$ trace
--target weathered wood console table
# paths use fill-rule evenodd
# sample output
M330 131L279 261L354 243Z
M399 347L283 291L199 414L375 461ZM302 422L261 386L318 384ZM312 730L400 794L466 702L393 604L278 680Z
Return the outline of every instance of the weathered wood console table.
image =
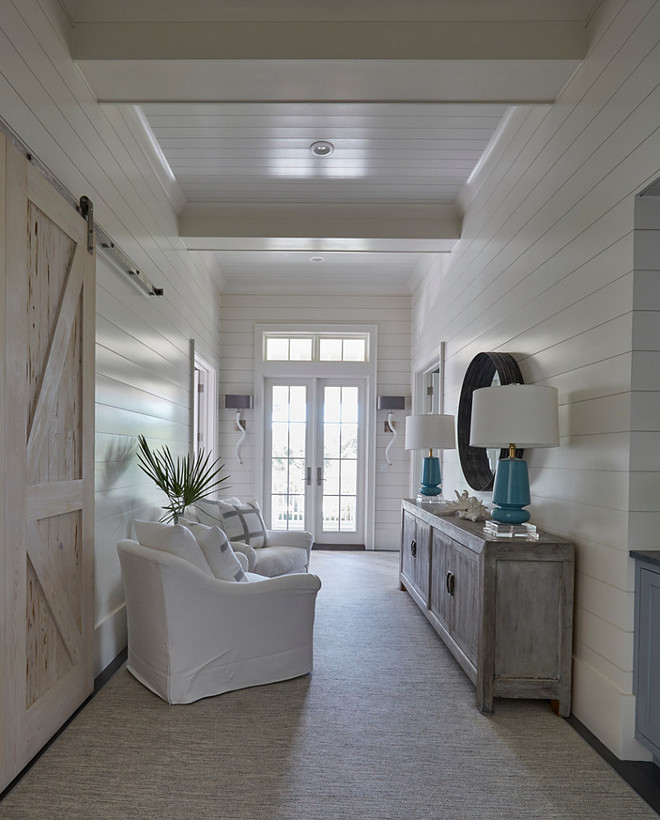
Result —
M507 539L483 533L483 523L474 523L451 516L434 515L432 504L420 504L403 499L400 562L400 587L408 591L476 687L476 706L483 713L493 713L493 697L546 699L559 701L559 715L568 716L570 712L574 570L574 545L541 532L538 540Z

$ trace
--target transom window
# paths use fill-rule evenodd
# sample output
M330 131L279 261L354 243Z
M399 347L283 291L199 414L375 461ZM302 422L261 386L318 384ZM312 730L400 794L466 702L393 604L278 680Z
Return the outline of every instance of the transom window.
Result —
M288 361L292 362L313 361L336 362L365 362L369 361L368 340L368 334L287 334L263 333L263 355L264 361Z

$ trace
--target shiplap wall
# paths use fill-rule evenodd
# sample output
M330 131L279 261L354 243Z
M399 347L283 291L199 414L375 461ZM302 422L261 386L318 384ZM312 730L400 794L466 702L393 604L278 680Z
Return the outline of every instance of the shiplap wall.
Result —
M75 196L88 195L94 202L95 218L156 285L166 288L163 300L144 297L99 255L97 308L96 511L95 665L97 673L126 645L125 617L115 542L130 533L132 520L140 514L152 514L163 498L138 471L133 453L136 435L144 432L156 445L167 441L176 453L188 451L190 383L189 338L195 338L198 351L212 364L219 365L220 284L199 255L186 252L178 236L175 214L161 185L153 159L134 137L130 113L111 106L99 106L71 59L65 43L68 25L56 0L0 2L0 115Z
M298 324L319 322L319 327L331 323L377 324L378 330L377 370L377 394L410 396L410 296L274 295L251 295L224 294L222 306L221 408L224 408L224 393L254 393L255 324L264 323ZM383 431L387 413L377 412L375 495L375 545L377 549L398 549L401 498L409 493L409 453L403 449L403 426L408 410L394 412L399 434L390 452L391 467L386 466L384 450L392 437ZM234 456L234 448L238 434L234 432L234 411L221 409L219 420L220 453L231 475L229 492L234 495L252 496L255 491L255 471L254 424L258 417L255 409L244 412L248 433L241 449L243 465L239 465Z
M640 196L635 201L633 328L631 416L629 544L632 549L660 549L660 436L657 432L660 428L660 196Z
M660 3L643 0L605 0L589 26L590 54L554 105L514 110L488 163L461 196L465 209L462 238L450 256L427 273L414 293L413 367L427 359L441 340L446 342L446 411L455 413L464 372L475 354L485 350L508 351L518 359L525 381L553 385L559 388L561 447L529 452L533 519L544 528L573 540L577 546L573 711L619 758L649 758L634 738L633 655L633 575L628 550L632 540L657 548L660 516L657 469L660 440L657 394L646 397L643 427L638 411L644 390L658 391L657 354L657 327L658 285L652 275L635 280L633 258L635 195L660 174ZM455 453L445 453L445 486L461 489L465 484ZM646 307L633 313L633 297L639 295ZM638 506L639 480L649 492ZM651 473L643 477L629 470Z

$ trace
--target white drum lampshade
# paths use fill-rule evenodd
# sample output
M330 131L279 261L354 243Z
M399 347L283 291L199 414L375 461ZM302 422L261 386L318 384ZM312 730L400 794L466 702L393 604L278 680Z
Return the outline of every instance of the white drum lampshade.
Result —
M509 457L498 461L493 490L493 501L497 506L491 513L493 519L502 523L521 524L529 519L530 513L522 508L531 502L527 462L514 456L516 448L553 447L559 445L558 404L558 392L556 388L539 385L512 384L476 389L472 395L472 407L470 445L476 447L509 448Z
M412 450L418 449L428 451L428 455L424 457L419 495L430 499L441 495L441 474L438 456L433 456L433 449L455 449L456 445L454 416L447 414L427 414L425 415L414 415L406 417L405 438L405 448Z

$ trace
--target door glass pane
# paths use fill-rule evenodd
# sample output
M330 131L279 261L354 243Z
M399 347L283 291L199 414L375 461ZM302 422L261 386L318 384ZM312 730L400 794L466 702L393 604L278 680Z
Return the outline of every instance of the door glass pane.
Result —
M341 424L341 458L351 458L353 459L357 457L357 424Z
M288 530L304 530L305 506L305 499L303 495L289 495L288 512Z
M288 466L287 459L273 457L272 462L272 472L271 476L272 480L272 485L271 489L273 494L286 494L288 490Z
M337 459L326 459L324 463L324 476L325 481L324 486L324 495L339 495L340 489L340 461Z
M353 496L356 495L357 489L357 460L342 460L341 465L341 486L343 493Z
M358 419L358 393L357 388L343 388L341 402L341 421L345 423L357 423Z
M289 441L288 454L289 458L297 458L304 459L305 455L305 446L306 424L303 422L290 422L288 427L289 435Z
M340 456L340 436L341 428L340 424L336 424L326 423L324 426L324 459L338 459Z
M326 386L324 390L324 398L323 451L324 455L323 476L323 532L355 532L357 528L357 466L358 444L357 434L358 428L358 386Z
M306 386L302 385L288 387L289 393L289 415L288 417L290 421L306 422L307 414Z
M275 385L272 387L271 454L271 525L273 529L303 529L305 516L305 494L306 420L306 387L302 385Z
M333 422L340 422L342 416L341 391L341 387L337 386L325 387L324 396L324 420L326 423Z
M323 501L323 532L334 532L339 531L339 496L324 496Z
M341 505L340 530L345 532L348 531L356 531L356 498L351 496L342 496Z
M288 421L289 417L289 386L277 386L272 387L272 417L273 421Z

